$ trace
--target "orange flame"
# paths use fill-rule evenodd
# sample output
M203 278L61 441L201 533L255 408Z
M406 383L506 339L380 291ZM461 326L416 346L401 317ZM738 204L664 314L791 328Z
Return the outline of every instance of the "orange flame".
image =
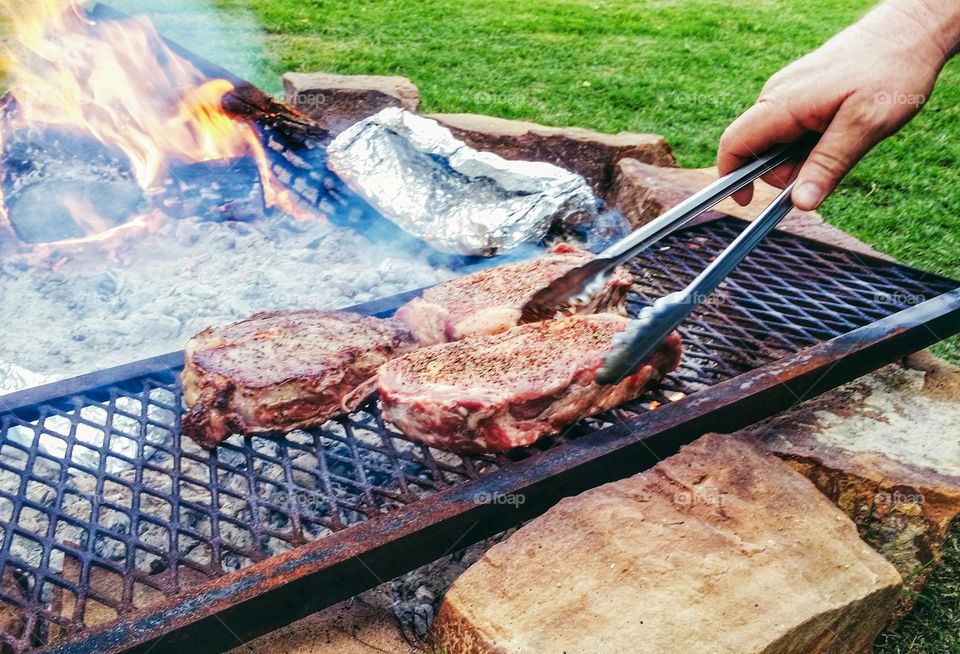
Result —
M5 55L10 92L20 107L21 121L83 130L105 144L119 148L129 160L138 183L145 189L156 183L172 161L190 163L233 159L249 155L257 160L267 207L277 206L296 215L301 213L289 192L273 176L259 135L249 123L229 116L222 107L223 96L235 88L226 80L210 80L193 64L173 52L146 18L103 21L91 20L76 0L32 0L28 3L0 0L0 7L10 20L16 45Z

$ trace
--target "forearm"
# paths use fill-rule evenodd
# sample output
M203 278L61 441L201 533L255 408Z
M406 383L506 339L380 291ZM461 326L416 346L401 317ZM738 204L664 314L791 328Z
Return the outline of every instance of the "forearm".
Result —
M909 43L916 52L934 65L941 66L960 49L960 0L885 0L860 21L858 25L876 33L882 33Z

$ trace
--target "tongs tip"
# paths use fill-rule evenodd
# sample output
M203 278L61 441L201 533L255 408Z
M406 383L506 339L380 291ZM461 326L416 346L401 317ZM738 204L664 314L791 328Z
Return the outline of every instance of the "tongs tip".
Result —
M566 272L535 293L521 309L521 323L528 323L551 319L561 316L577 313L579 307L589 303L591 299L602 291L607 279L607 270L610 266L609 260L597 258Z
M634 319L630 320L625 330L614 337L612 346L605 356L602 367L596 375L596 382L601 385L618 384L635 372L646 359L651 355L673 330L675 325L687 310L689 299L684 293L678 292L657 299L653 304L643 308Z

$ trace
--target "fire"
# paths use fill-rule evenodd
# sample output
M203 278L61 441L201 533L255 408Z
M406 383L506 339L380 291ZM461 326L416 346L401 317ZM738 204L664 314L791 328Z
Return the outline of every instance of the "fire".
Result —
M687 394L677 391L666 391L663 396L667 402L676 402L685 398ZM651 400L647 405L648 410L655 410L664 405L664 402L657 400Z
M10 93L20 107L19 116L24 122L83 130L105 144L120 149L129 160L137 182L144 190L161 181L171 162L225 161L249 155L257 160L267 205L298 213L295 202L270 172L268 160L256 129L247 122L233 118L224 111L221 100L235 88L227 80L207 78L193 63L177 55L162 39L150 21L144 18L102 21L92 20L76 0L32 0L28 3L0 0L0 6L10 23L15 44L5 56L6 73L10 81Z

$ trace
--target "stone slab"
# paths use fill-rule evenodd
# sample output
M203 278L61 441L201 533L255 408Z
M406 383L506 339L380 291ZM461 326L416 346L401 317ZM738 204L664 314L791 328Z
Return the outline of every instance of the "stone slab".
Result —
M800 405L795 409L739 433L755 441L807 476L856 523L863 538L891 562L905 579L906 590L899 602L896 618L905 616L937 565L950 530L960 515L960 370L924 352L909 357L904 365L892 365Z
M412 112L418 111L420 103L419 90L409 79L397 76L356 76L325 73L289 73L283 75L285 101L333 133L337 133L356 122L389 107L400 107Z
M853 523L805 478L741 438L707 435L647 472L566 499L492 549L453 584L442 605L434 628L438 647L449 654L619 654L623 652L669 654L869 652L877 634L892 613L902 581L894 568L860 539Z
M628 157L660 166L676 166L670 146L661 135L626 132L607 134L577 127L549 127L534 123L473 114L433 114L429 116L450 128L454 135L476 149L494 152L507 159L545 161L582 175L601 198L606 195L613 180L617 162Z

